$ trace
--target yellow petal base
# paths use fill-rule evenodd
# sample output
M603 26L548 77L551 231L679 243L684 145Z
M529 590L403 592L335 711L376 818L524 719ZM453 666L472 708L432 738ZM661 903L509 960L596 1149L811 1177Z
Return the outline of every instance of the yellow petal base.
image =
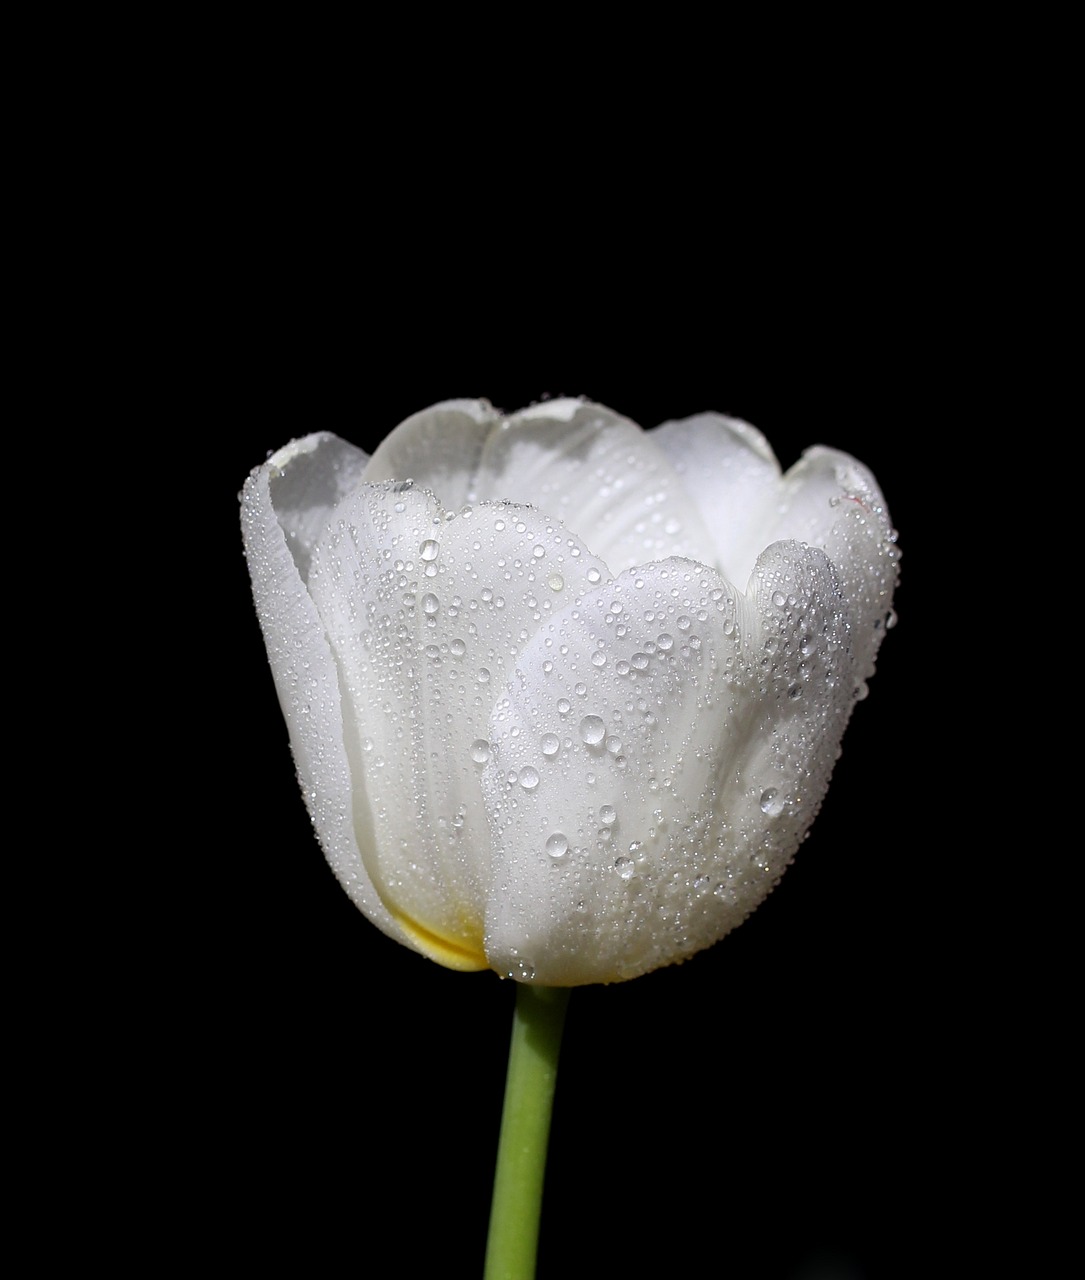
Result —
M392 915L417 950L426 957L450 969L461 971L479 971L489 968L482 944L481 931L477 932L477 936L450 938L441 935L392 909ZM474 930L465 930L465 934L476 934Z

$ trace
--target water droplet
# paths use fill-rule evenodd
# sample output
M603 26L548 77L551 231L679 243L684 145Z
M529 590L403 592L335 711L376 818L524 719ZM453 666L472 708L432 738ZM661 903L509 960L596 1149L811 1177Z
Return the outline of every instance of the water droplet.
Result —
M649 656L641 651L633 654L631 661L632 667L638 670L643 670L647 668L649 664Z
M571 709L571 702L566 698L563 697L557 700L557 710L563 716L569 713Z
M439 545L437 541L433 539L427 539L421 543L419 554L423 561L432 561L436 559L439 552Z
M686 615L682 615L677 618L676 623L679 630L684 632L689 630L692 624L692 620Z
M588 715L581 720L579 728L582 740L589 745L596 745L604 740L605 732L605 726L601 717L594 715Z
M505 521L499 518L495 520L494 525L495 530L499 532L504 531L506 526Z
M458 657L463 656L466 650L466 643L460 638L456 638L451 641L450 646L450 651L452 655Z
M473 742L471 749L471 758L477 764L483 764L487 763L490 757L490 743L484 739L478 739Z
M783 607L786 603L786 598L782 592L777 591L772 594L772 604L777 607Z
M760 796L760 808L766 815L777 816L784 811L784 799L776 788L768 788Z
M485 667L480 667L477 674L477 679L480 684L485 684L489 682L490 678L490 673L489 669Z
M541 749L544 756L551 758L557 754L560 748L560 741L556 734L548 733L543 735L541 742Z
M616 736L611 735L606 738L605 747L607 752L614 756L620 755L623 746L621 739Z
M674 643L674 638L669 634L665 633L658 636L657 643L660 651L666 652L672 648Z
M519 783L524 790L533 791L538 785L541 777L535 767L527 766L519 772Z
M624 880L628 880L633 876L635 869L634 861L631 858L620 856L614 861L614 866L620 878Z
M423 611L428 615L435 615L440 607L438 598L433 593L427 593L422 600Z
M593 567L588 569L586 577L591 584L597 584L601 579L601 573L597 568Z
M553 573L547 579L549 588L555 592L560 592L564 586L564 579L559 573Z
M569 844L567 837L563 833L555 832L549 836L545 843L545 850L550 857L556 860L564 857L568 850Z
M606 654L601 650L597 650L592 654L591 661L595 667L600 668L606 664L607 660Z
M611 805L604 805L600 808L599 815L599 819L601 823L609 826L615 822L617 816L615 808Z
M545 548L540 545L534 545L532 554L536 558L542 558L545 554Z

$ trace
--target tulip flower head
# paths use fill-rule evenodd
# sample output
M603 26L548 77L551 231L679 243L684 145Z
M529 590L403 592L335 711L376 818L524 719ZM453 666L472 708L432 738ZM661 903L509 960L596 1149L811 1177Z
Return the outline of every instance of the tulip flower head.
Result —
M449 401L420 412L397 427L371 455L323 431L289 443L252 472L242 494L242 523L256 606L306 803L323 851L351 900L385 933L444 965L553 986L621 981L686 958L722 939L762 901L783 874L821 805L851 712L866 688L890 614L900 557L883 499L870 472L847 454L815 446L784 475L766 439L750 425L711 412L647 431L599 404L562 398L505 417L484 401Z

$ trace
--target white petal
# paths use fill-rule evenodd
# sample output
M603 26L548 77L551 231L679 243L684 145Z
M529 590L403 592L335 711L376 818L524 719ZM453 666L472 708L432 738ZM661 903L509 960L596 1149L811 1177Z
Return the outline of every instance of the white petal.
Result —
M730 580L745 584L760 552L769 544L764 535L765 522L779 495L781 469L765 437L747 422L715 413L704 413L685 419L665 422L648 435L669 458L713 538L716 564Z
M775 885L818 809L854 698L847 616L832 567L821 552L784 542L761 557L747 597L706 567L675 559L627 572L565 610L545 633L556 656L550 673L543 671L542 632L522 654L504 700L496 705L490 736L510 773L534 767L541 780L529 796L493 775L483 779L493 818L496 876L487 926L487 946L493 966L523 978L558 986L621 980L685 958L718 940L745 917ZM548 756L539 746L548 733L559 738L560 752Z
M365 480L410 479L433 490L448 509L479 500L504 500L535 505L564 520L614 571L674 554L712 562L715 558L713 541L670 463L640 426L602 406L578 400L566 399L543 403L503 419L485 402L457 401L435 406L402 423L373 455Z
M368 455L355 446L331 433L320 432L295 440L272 455L265 465L270 481L270 497L303 580L307 577L312 549L329 515L342 498L356 487L368 461Z
M287 447L250 475L242 493L242 528L256 606L278 695L287 726L301 789L321 845L336 876L358 907L386 933L402 942L407 939L381 903L360 856L354 836L355 806L365 798L357 795L346 752L338 674L322 622L306 588L299 562L308 563L308 534L319 522L316 513L339 487L345 470L356 469L360 452L329 436L313 436ZM266 798L266 803L279 803L278 796Z
M387 436L374 452L364 477L368 483L409 480L436 493L445 508L453 511L477 497L473 492L480 459L488 434L500 425L500 416L487 401L462 399L442 402L412 415ZM480 496L512 497L504 494Z
M650 433L675 466L714 539L717 562L732 581L745 583L761 550L779 540L795 540L824 548L836 567L852 607L853 642L858 662L858 680L865 680L871 674L897 579L898 553L885 504L872 473L850 455L819 446L809 449L783 477L766 439L749 424L717 414L704 414L666 423Z
M355 794L366 799L356 807L355 834L365 865L384 902L418 950L456 968L486 967L482 936L490 884L490 832L481 789L481 777L498 772L501 762L487 744L493 703L511 678L525 643L548 629L554 612L606 571L557 521L532 508L488 503L448 513L431 492L401 485L366 483L338 507L314 555L309 584L335 657L346 707L344 729Z
M784 478L780 506L765 531L766 543L782 538L794 538L825 549L839 575L851 618L851 642L856 658L858 681L865 681L872 673L877 652L883 638L898 577L900 555L884 499L871 472L854 458L839 451L819 446L809 449Z

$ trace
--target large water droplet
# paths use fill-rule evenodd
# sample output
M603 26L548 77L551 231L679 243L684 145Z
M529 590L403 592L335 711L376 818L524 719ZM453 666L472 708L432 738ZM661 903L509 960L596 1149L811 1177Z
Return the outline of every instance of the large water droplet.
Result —
M548 733L543 735L541 742L541 749L544 756L551 758L557 754L560 748L560 741L556 734Z
M458 657L463 656L466 650L466 643L460 638L456 638L451 641L450 646L450 651L452 655Z
M596 745L604 740L605 732L605 726L601 717L594 715L589 715L582 719L579 727L582 740L589 745Z
M439 601L436 595L428 593L422 598L422 605L424 612L428 615L432 615L436 614L439 608Z
M613 805L604 805L600 807L599 816L600 822L606 825L612 825L616 820L617 814Z
M777 816L784 811L784 799L776 788L768 788L760 796L760 808L766 815Z
M522 788L528 791L532 791L539 785L540 777L538 772L534 767L528 766L520 771L518 780Z
M563 833L555 832L549 836L545 843L545 849L547 854L552 858L556 860L564 857L568 850L569 844L567 837Z
M436 559L439 551L439 545L437 541L433 539L427 539L421 543L419 554L423 561L432 561Z
M620 856L615 859L614 866L620 878L624 880L628 880L633 876L635 869L635 865L633 859L624 856Z
M490 743L484 739L478 739L473 742L471 749L471 756L473 761L477 764L484 764L488 762L490 755Z

